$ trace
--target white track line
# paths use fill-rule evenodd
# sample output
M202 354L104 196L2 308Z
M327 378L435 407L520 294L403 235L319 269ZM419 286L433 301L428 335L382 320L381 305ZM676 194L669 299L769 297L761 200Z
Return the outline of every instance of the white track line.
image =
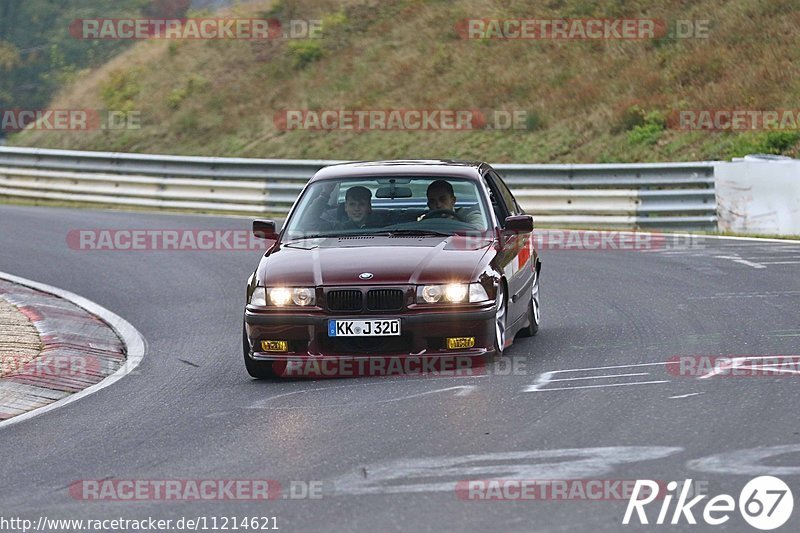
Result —
M674 364L678 364L680 361L659 361L661 362L641 363L637 363L618 365L595 367L589 367L570 369L551 371L550 373L572 372L583 371L600 370L621 368L653 366Z
M554 375L563 373L574 372L579 372L625 368L656 366L666 366L672 364L678 364L678 361L661 361L663 362L643 363L639 363L623 365L616 365L600 367L588 367L575 369L555 370L543 373L538 376L533 384L529 385L523 389L523 392L540 392L581 389L613 387L621 386L662 383L667 383L670 381L646 381L593 385L587 386L557 387L545 388L548 384L560 381L572 381L582 379L599 379L613 377L644 375L649 375L649 372L614 375L603 374L588 376L583 376L576 378L563 378L553 379Z
M794 244L800 244L800 240L762 237L729 236L698 233L679 233L651 231L623 230L589 230L578 228L546 228L542 227L534 230L534 232L563 231L618 231L619 234L631 235L642 234L676 237L688 237L700 239L711 239L755 242L780 243L789 245Z
M681 399L704 394L706 393L702 392L694 392L696 393L691 393L682 395L670 396L669 399Z
M271 407L266 404L272 400L279 398L297 394L304 394L309 391L294 391L274 396L260 400L247 408L254 409L285 410L312 409L317 409L321 407L330 408L348 407L367 403L370 405L374 405L400 401L452 390L459 390L454 396L467 396L479 388L475 385L464 385L430 390L403 396L367 402L350 402L335 404L324 404L323 406L311 405L307 406L301 405ZM341 387L322 387L324 388L311 389L311 391L327 390Z
M716 255L715 258L728 260L754 268L758 269L767 268L763 264L752 262L741 258L737 256L722 256Z
M615 374L609 375L601 375L570 378L551 379L550 382L559 382L568 381L585 380L592 379L611 378L650 375L647 371L642 373Z
M69 301L106 322L115 332L126 347L126 359L124 364L115 372L98 383L55 402L11 418L0 423L0 428L21 422L71 403L111 385L122 378L136 368L144 357L146 350L146 342L143 336L129 323L119 316L105 308L85 298L65 290L0 271L0 278L11 282L54 295Z
M540 392L563 391L583 389L606 388L615 387L651 384L658 384L669 383L669 381L661 380L655 381L643 381L639 382L617 383L597 385L592 385L568 387L550 388L546 388L531 390L527 390L524 392Z

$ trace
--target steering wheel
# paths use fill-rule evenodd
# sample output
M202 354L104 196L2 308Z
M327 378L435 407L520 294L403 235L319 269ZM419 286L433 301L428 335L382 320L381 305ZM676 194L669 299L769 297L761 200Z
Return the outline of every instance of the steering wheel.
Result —
M422 216L421 220L427 220L433 218L446 218L442 215L447 215L453 218L457 218L457 214L453 210L449 209L433 209L426 213Z

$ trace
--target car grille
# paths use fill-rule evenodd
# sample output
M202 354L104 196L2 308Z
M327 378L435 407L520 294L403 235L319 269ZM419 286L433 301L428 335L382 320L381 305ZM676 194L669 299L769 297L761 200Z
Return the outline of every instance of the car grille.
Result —
M405 294L402 289L372 289L367 292L366 299L366 310L371 312L378 311L398 311L403 309ZM328 310L335 312L362 312L364 309L364 297L361 290L354 289L330 290L326 296Z
M403 309L404 295L403 290L395 289L373 289L368 292L367 297L367 309L370 311L394 311Z
M361 311L363 306L363 293L359 290L334 290L328 292L326 297L328 309L332 311L345 312L350 312Z

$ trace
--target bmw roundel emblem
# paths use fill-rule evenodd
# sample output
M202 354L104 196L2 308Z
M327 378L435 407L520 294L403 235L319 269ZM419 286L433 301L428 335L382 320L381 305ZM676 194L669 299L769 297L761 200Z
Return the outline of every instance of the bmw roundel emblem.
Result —
M368 280L373 278L373 274L369 272L366 272L359 274L359 278L363 280Z

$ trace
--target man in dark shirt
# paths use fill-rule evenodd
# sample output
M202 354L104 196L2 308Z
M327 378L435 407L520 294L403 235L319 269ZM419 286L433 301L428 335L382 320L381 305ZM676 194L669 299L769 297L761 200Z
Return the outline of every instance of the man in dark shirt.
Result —
M443 218L454 218L478 228L483 227L484 223L483 216L478 209L465 207L455 208L456 200L453 187L451 183L445 180L436 180L429 185L426 192L428 208L432 211L439 210L451 211L453 215L443 211L439 216Z

